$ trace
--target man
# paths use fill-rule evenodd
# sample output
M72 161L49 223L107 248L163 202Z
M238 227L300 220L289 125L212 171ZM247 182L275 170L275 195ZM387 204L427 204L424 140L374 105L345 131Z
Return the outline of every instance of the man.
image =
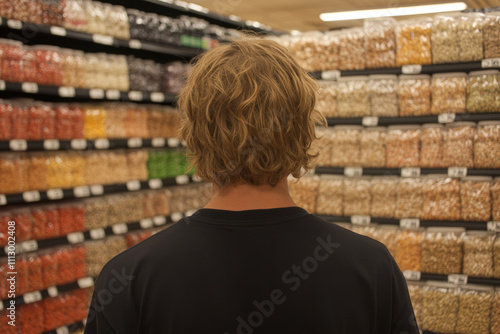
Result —
M414 334L418 332L404 277L386 248L380 243L319 219L296 206L288 192L287 179L289 175L300 177L302 169L311 168L311 144L315 139L315 125L325 121L314 108L316 84L283 47L272 41L255 38L249 38L218 47L201 56L193 67L178 103L183 115L181 137L185 140L198 176L213 184L213 195L209 203L202 209L117 256L105 266L97 281L85 333L136 333L173 334L196 333L239 334L263 333L312 334L351 333Z

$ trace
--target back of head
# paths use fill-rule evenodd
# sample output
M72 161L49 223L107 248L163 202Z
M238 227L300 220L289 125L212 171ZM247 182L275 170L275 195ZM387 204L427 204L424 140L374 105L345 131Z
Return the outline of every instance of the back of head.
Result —
M320 113L314 110L317 86L314 80L302 69L285 48L273 41L253 37L238 40L230 44L220 46L207 52L197 59L188 77L186 86L181 92L178 104L182 113L181 138L185 140L189 151L192 166L196 168L196 174L206 181L215 183L222 186L240 182L256 185L275 185L290 174L298 178L302 168L310 169L312 156L309 150L315 137L314 124L325 121Z

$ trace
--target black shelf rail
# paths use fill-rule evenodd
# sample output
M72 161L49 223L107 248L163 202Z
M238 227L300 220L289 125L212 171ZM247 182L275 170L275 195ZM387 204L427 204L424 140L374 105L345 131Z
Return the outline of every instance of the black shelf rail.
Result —
M86 318L84 320L70 324L66 325L50 331L45 332L42 334L55 334L68 333L72 333L85 327L85 322Z
M418 167L398 168L380 168L358 167L330 167L320 166L315 168L315 174L328 174L335 175L358 176L366 175L373 176L400 176L404 177L434 174L445 174L451 177L480 176L488 176L495 177L500 176L500 169L477 169L457 167L443 168L422 168Z

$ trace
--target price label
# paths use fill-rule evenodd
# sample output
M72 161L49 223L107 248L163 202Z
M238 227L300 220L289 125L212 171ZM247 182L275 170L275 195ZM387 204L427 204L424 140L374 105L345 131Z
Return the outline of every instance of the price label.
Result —
M116 100L120 99L121 95L119 90L107 90L106 93L106 98L110 100Z
M64 327L60 327L56 329L56 334L68 334L70 333L68 327L66 326L62 326Z
M404 218L400 220L400 227L404 228L415 229L420 227L420 220L417 218Z
M128 232L128 228L127 224L116 224L112 226L112 230L115 235L119 235L124 234Z
M162 183L161 179L152 179L148 181L149 188L154 189L159 189L163 187L163 181Z
M333 70L329 71L323 71L321 74L321 78L322 80L326 80L337 81L341 76L341 72L337 70Z
M90 192L90 188L87 186L82 186L78 187L75 187L74 190L74 196L78 198L88 197L91 195Z
M83 289L91 287L94 285L94 279L91 277L84 277L86 278L81 278L77 280L77 283L80 289Z
M404 177L419 177L421 172L420 168L416 167L408 167L406 168L402 168L401 171L401 176Z
M362 125L365 126L369 127L371 126L373 127L378 125L379 118L375 116L367 116L362 118Z
M6 89L6 85L5 81L1 80L0 81L0 90L2 90L2 91Z
M132 101L141 101L143 100L143 96L142 92L138 91L130 91L128 94L129 99Z
M142 140L141 138L129 138L127 142L127 144L129 148L137 148L142 146L143 145Z
M152 102L159 103L163 103L165 100L165 94L160 92L154 92L150 94L150 98Z
M77 150L83 150L87 148L87 141L84 139L72 139L70 143L72 149Z
M97 229L93 229L89 231L91 239L95 240L98 239L103 239L106 235L105 231L103 228L99 228Z
M63 198L64 196L63 190L61 189L49 189L47 192L47 197L51 200L58 200Z
M97 196L102 195L104 193L104 189L102 185L91 185L90 188L92 195Z
M363 174L363 168L359 167L346 167L344 170L344 175L349 177L353 177L362 176Z
M490 221L488 222L487 223L487 230L490 231L496 232L500 232L500 221Z
M451 123L455 121L455 119L456 115L453 113L443 113L438 115L438 123Z
M449 167L448 170L448 176L451 177L459 178L467 176L467 168L465 167Z
M53 139L47 139L49 140L44 140L44 141L43 145L45 150L57 150L60 148L60 144L59 140Z
M29 191L23 193L22 196L25 202L35 202L40 201L40 193L37 191Z
M167 221L166 218L167 217L161 216L157 216L153 218L153 221L156 226L160 226L165 225Z
M404 273L403 274L405 278L405 279L415 281L419 281L421 278L421 272L419 271L406 270L402 272Z
M38 244L36 240L29 240L31 241L26 241L21 243L19 248L21 252L26 253L35 251L39 249L39 248Z
M452 275L448 275L448 282L450 283L463 285L467 284L468 278L468 276L467 275L457 274L450 274Z
M30 82L23 82L21 88L24 93L27 93L34 94L38 93L38 84Z
M360 215L354 215L352 216L351 217L351 223L357 225L369 225L371 222L371 218L370 216Z
M89 97L92 99L104 99L105 95L104 90L102 89L90 89L89 92Z
M58 93L60 97L68 98L72 98L75 97L76 94L75 89L74 87L61 87L58 89Z
M166 143L165 139L163 138L153 138L152 141L152 146L155 147L164 147Z
M54 297L58 296L59 293L57 288L56 286L52 286L48 288L47 287L47 291L50 297Z
M94 143L96 148L99 149L108 149L110 147L110 143L108 139L104 139L100 138L102 139L96 139Z
M1 194L0 195L0 205L6 205L7 203L7 199L5 195Z
M131 39L129 42L129 47L133 49L142 49L142 42L139 40L135 39Z
M140 220L140 225L142 229L147 229L152 228L154 224L152 219L151 218L148 218Z
M189 177L186 175L180 175L175 177L176 181L177 184L179 185L188 184L189 182Z
M23 299L25 304L28 304L40 301L41 299L42 301L42 295L40 291L33 291L35 292L30 292L23 295Z
M182 219L183 216L182 213L176 212L174 213L172 213L171 216L172 221L175 223Z
M14 140L10 140L9 145L10 149L13 151L26 151L28 147L28 145L26 140L21 140L18 139Z
M134 181L128 181L126 184L128 190L131 191L136 191L141 189L141 186L140 181L136 180L132 180Z
M18 20L14 20L11 19L7 20L7 26L12 29L16 29L21 30L23 27L22 21Z
M422 70L422 65L405 65L403 66L402 67L402 73L405 74L420 74Z
M53 27L50 27L50 33L53 35L59 36L63 36L63 37L67 35L67 32L65 28L55 26L51 26Z
M496 68L500 67L500 58L492 58L488 59L483 59L481 63L481 67L484 68Z
M168 141L168 146L172 148L176 148L179 147L180 143L180 141L176 138L169 138Z
M105 35L98 34L94 34L93 33L92 38L95 43L106 45L113 45L114 41L113 37Z
M74 244L76 244L81 243L85 241L85 237L83 233L84 232L72 232L67 235L67 239L69 243Z

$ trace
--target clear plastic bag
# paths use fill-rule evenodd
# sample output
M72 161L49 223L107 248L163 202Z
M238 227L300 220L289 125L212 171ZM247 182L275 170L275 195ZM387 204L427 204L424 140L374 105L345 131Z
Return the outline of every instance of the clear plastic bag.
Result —
M467 75L466 73L439 73L432 76L431 90L432 94L431 114L435 115L443 113L466 113L466 97Z
M332 118L337 116L337 85L335 82L327 81L319 81L320 86L318 92L316 103L316 109L321 112L324 116L328 118Z
M127 158L127 162L129 173L129 178L133 180L137 180L144 181L148 179L147 163L148 159L148 154L146 150L129 150L126 152Z
M391 68L396 67L396 42L395 33L397 21L391 18L375 18L373 19L368 19L364 21L365 42L366 56L366 68Z
M423 208L421 216L421 219L428 220L447 220L456 221L460 220L461 216L460 189L460 181L456 179L446 177L446 175L428 175L423 182Z
M395 215L396 218L420 218L422 213L423 199L423 186L420 178L404 178L399 180L397 190L397 201Z
M384 244L388 249L394 258L396 253L397 245L397 238L399 231L399 227L392 225L379 225L375 234L375 239Z
M45 205L31 208L32 224L32 234L33 238L37 240L54 238L60 236L60 219L59 212L56 206L50 205Z
M490 189L492 181L491 177L470 176L462 178L460 194L461 200L461 212L462 220L469 221L488 221L491 217L491 204Z
M85 229L88 230L99 228L104 228L109 226L109 218L108 220L109 212L109 205L107 197L104 197L96 199L84 199L85 209Z
M8 194L21 193L24 189L25 185L24 172L25 165L25 161L20 155L16 154L0 154L0 194Z
M455 333L460 334L467 334L471 333L484 334L490 334L490 317L492 310L493 287L467 285L460 288L459 303Z
M358 215L370 215L371 200L372 201L370 189L370 185L371 185L369 177L360 177L358 178L348 178L344 179L344 205L343 212L345 216Z
M87 105L84 109L84 134L86 139L90 139L107 138L106 129L106 110L102 106L98 105Z
M498 333L500 330L500 288L496 287L494 295L492 301L491 325L491 333Z
M483 26L483 35L484 57L487 59L500 57L500 12L492 12L486 14Z
M462 272L463 248L463 236L466 230L462 228L442 227L429 227L422 241L422 248L421 271L425 273L438 274L442 275L457 274Z
M5 100L0 100L0 140L8 140L12 139L12 126L13 108L12 104Z
M343 216L343 194L344 190L343 177L335 175L321 175L318 190L318 196L317 200L316 213L322 215Z
M293 178L289 178L288 182L290 190L290 194L297 205L310 213L315 213L317 204L317 196L320 179L318 176L306 175L297 180Z
M333 130L332 145L332 151L331 166L358 166L360 159L360 140L362 128L361 126L335 126Z
M442 282L428 281L424 287L423 296L422 319L422 329L425 330L438 333L455 333L455 330L457 322L459 303L458 286L448 283Z
M109 260L106 255L107 251L107 246L104 240L99 241L93 241L85 243L86 251L86 271L87 276L94 277L98 276L102 268L106 263Z
M26 179L25 189L29 191L34 190L44 191L48 189L47 182L47 159L46 154L42 153L33 153L26 160Z
M399 115L398 96L398 81L396 75L370 75L369 77L368 86L370 94L370 105L371 115L376 116L396 117Z
M423 19L421 20L416 20L399 22L396 31L397 50L396 59L397 66L416 64L427 65L432 63L431 40L432 21L429 19Z
M396 250L395 259L400 269L403 271L407 270L420 271L421 265L421 244L423 233L423 229L402 229L397 237L396 246Z
M87 17L83 2L80 0L66 0L66 5L63 12L64 20L63 26L68 29L78 31L87 32Z
M316 55L317 43L322 36L321 32L312 31L301 35L291 37L290 50L299 64L307 71L313 71L318 70L321 66L320 64L316 63L317 57Z
M372 201L371 203L370 216L375 217L381 217L390 218L394 217L396 207L397 195L397 188L398 178L394 177L373 177L371 181L371 189L370 187Z
M360 165L366 167L386 167L386 143L387 129L384 127L369 127L371 128L366 128L361 132L360 145Z
M465 13L459 17L457 30L459 42L458 44L459 50L459 61L463 62L472 61L478 61L483 59L483 25L485 18L483 13Z
M432 47L432 58L434 64L447 63L455 63L459 61L459 45L460 41L458 35L458 22L459 18L455 15L446 14L448 15L439 15L434 18L433 22L431 35Z
M339 32L339 42L340 46L339 51L340 60L339 65L339 69L343 71L352 70L364 70L366 61L365 44L365 33L362 27L358 27L354 28L344 29Z
M468 231L464 237L464 248L463 271L464 274L469 276L482 277L488 278L493 276L493 249L495 238L495 233L482 231Z
M500 121L483 121L478 123L477 130L474 141L474 166L477 168L500 168Z
M399 109L400 116L418 116L429 115L431 112L431 94L430 75L400 75L398 85Z
M391 168L398 167L410 167L419 165L420 141L421 130L420 126L406 125L395 125L388 127L387 140L387 167Z
M368 84L367 81L368 77L364 76L357 76L353 77L348 77L340 78L337 88L337 111L338 117L355 117L370 116L370 104Z
M424 124L422 127L422 132L420 138L420 167L431 168L444 167L443 158L443 148L444 144L443 137L443 125L439 124Z
M338 70L339 66L340 58L339 49L340 51L340 43L339 39L338 32L334 31L326 31L320 39L320 47L319 54L321 58L321 68L323 71L332 70Z
M466 167L471 168L474 166L473 149L474 139L476 131L476 124L472 122L457 122L455 123L447 124L445 127L443 153L443 162L445 166L452 167Z
M500 112L500 71L496 70L487 70L483 71L474 71L469 73L466 90L467 92L467 111L473 113Z

